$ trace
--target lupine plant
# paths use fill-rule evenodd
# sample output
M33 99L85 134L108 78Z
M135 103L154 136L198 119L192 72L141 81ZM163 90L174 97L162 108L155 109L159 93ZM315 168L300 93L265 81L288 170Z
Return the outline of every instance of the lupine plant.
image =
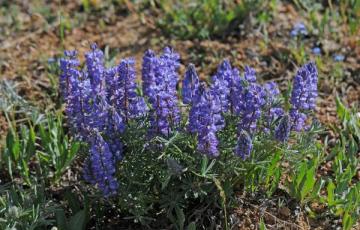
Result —
M78 140L86 143L88 147L88 156L83 167L84 179L98 188L107 199L115 199L123 211L130 213L136 221L147 224L155 217L164 215L179 229L196 224L206 226L212 223L198 217L203 214L195 211L194 201L200 201L204 208L213 207L221 211L213 215L223 215L223 225L227 227L226 207L235 201L230 198L236 187L254 191L262 186L275 188L280 179L279 162L305 158L307 145L302 137L304 132L310 138L314 138L312 112L315 106L317 94L317 72L315 64L311 62L300 68L295 75L293 88L289 101L284 101L275 82L269 82L263 85L257 82L255 69L246 66L243 74L227 60L222 61L213 77L210 84L200 81L194 65L189 64L182 81L179 80L180 55L167 46L159 56L152 49L145 52L142 65L142 82L136 82L135 60L130 58L121 60L118 66L106 68L102 51L94 44L89 52L85 54L86 63L84 68L80 68L76 51L66 51L61 63L60 89L65 105L65 111L71 133Z

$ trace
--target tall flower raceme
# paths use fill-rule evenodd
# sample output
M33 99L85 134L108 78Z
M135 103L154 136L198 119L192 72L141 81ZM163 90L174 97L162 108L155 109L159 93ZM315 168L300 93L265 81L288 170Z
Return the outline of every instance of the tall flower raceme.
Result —
M290 117L293 123L292 128L296 131L301 131L304 127L306 119L307 119L306 112L314 109L316 104L316 98L318 94L317 89L318 78L318 74L317 69L315 63L311 62L306 64L298 70L296 75L294 79L292 92L290 100L291 107L290 112Z
M224 113L229 111L230 105L230 89L231 83L233 76L233 70L229 61L228 60L224 60L218 67L216 74L212 77L211 92L211 93L215 95L220 99L220 103L221 109Z
M85 54L86 64L88 72L88 76L90 80L91 86L93 91L96 91L96 94L100 94L102 97L106 90L104 85L105 83L105 72L106 72L104 64L104 56L103 52L99 49L98 48L96 44L92 44L91 47L91 51L90 51Z
M257 123L261 115L262 109L266 102L265 99L266 95L265 91L261 85L255 83L256 77L254 81L254 73L251 71L245 71L244 77L246 81L242 84L246 84L243 88L239 100L238 113L241 119L239 123L239 130L244 130L251 134L255 131L257 127Z
M235 150L235 155L240 157L244 160L250 156L253 146L252 139L248 132L244 130L240 130L239 134L238 135L238 139L237 144Z
M275 129L275 136L276 140L281 141L279 142L284 142L288 140L290 134L291 128L291 123L290 119L288 115L284 115L281 119L279 124Z
M148 93L147 97L151 105L150 116L150 121L151 127L149 131L150 135L161 134L159 135L169 136L172 131L177 127L180 121L180 111L178 106L178 102L176 86L178 81L178 75L177 71L179 67L179 55L169 48L165 48L163 54L159 57L154 57L149 60L150 63L144 61L143 65L148 64L153 66L143 67L143 78L152 75L145 70L154 71L154 78L146 84Z
M187 69L182 83L182 99L184 104L192 104L192 101L199 87L199 78L196 71L195 66L192 64L190 64Z
M118 184L117 180L115 176L116 168L116 158L111 151L109 146L107 142L105 142L103 138L95 128L90 134L89 143L90 149L89 156L86 161L84 169L84 179L91 183L98 186L105 196L115 194L118 188Z
M262 86L256 83L256 75L255 70L250 67L246 66L245 69L244 76L237 85L238 91L237 95L238 95L237 99L238 103L236 107L236 113L240 116L240 120L238 124L238 141L237 145L235 149L235 155L239 156L244 159L245 159L249 156L253 146L252 141L253 134L256 132L258 120L260 119L263 107L266 103L266 92Z
M284 109L280 107L278 103L278 99L280 92L278 87L276 83L274 82L269 82L265 84L264 85L263 89L264 88L266 96L264 110L264 131L269 134L270 130L271 124L280 117L284 115Z
M125 122L128 122L129 119L137 118L145 115L147 108L144 98L138 96L136 92L137 88L136 82L135 63L134 59L130 58L129 59L125 59L121 61L117 69L118 73L118 77L116 78L116 82L115 87L117 88L113 96L115 101L115 104L119 114L121 114Z
M79 70L78 67L80 63L77 58L77 51L64 51L65 57L60 60L60 67L61 73L59 82L61 94L66 104L66 108L65 111L70 125L70 129L75 136L83 141L87 135L87 128L88 120L85 112L89 109L89 105L85 99L89 93L89 90L86 89L86 82L82 81L84 77L84 73Z
M147 50L144 55L143 57L142 70L142 89L143 93L147 98L151 98L154 94L155 80L155 67L157 62L157 58L155 53L151 50Z
M198 143L197 147L198 151L209 156L214 157L219 156L218 145L218 140L215 132L219 130L218 124L221 113L221 108L220 101L211 94L204 84L200 84L199 88L196 92L192 101L192 106L190 110L189 119L189 131L197 134L198 139Z

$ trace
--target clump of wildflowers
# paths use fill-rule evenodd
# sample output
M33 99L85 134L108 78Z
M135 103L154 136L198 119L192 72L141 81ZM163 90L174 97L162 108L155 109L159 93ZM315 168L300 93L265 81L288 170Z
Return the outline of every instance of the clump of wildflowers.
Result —
M271 82L261 85L256 82L256 73L253 68L246 66L242 77L238 68L233 68L228 60L223 61L212 78L212 82L209 86L200 81L194 65L190 64L185 73L181 88L183 104L190 108L180 110L178 98L178 71L180 64L180 56L170 48L166 47L161 55L157 55L149 49L143 56L142 70L142 90L144 97L138 94L139 88L136 82L135 60L131 58L123 59L117 67L105 68L103 52L95 45L91 45L91 51L85 54L86 62L86 68L79 70L80 64L74 51L65 51L65 57L60 62L61 71L60 80L60 90L66 104L66 115L75 137L87 143L89 148L89 154L84 166L84 176L87 181L95 185L107 196L114 194L118 188L118 182L116 178L117 164L123 157L123 145L128 147L123 140L126 136L126 128L134 122L140 122L150 135L145 135L144 141L148 141L150 137L162 136L162 140L171 137L175 130L182 132L189 138L197 138L197 151L210 157L216 157L220 155L223 148L218 138L227 133L226 127L234 127L229 135L237 139L237 144L230 143L235 155L245 159L249 157L260 133L265 131L267 136L273 135L273 139L279 142L286 143L290 137L291 130L300 131L304 128L309 113L314 109L316 104L318 75L315 64L311 62L300 68L295 76L293 88L290 99L290 109L285 110L281 105L280 92L276 83ZM299 26L298 33L304 30ZM187 128L181 126L187 123Z

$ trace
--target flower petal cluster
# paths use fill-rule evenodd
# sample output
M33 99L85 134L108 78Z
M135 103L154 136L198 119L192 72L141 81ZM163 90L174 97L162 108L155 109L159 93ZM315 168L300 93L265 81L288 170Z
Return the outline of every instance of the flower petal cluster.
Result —
M244 160L250 156L253 146L252 139L250 135L245 130L241 130L238 135L238 140L237 145L235 149L235 155L240 157Z
M145 114L147 109L144 99L136 93L137 86L135 82L135 64L133 59L126 59L121 61L118 67L105 68L104 63L104 53L93 43L90 51L85 54L86 66L83 70L79 70L79 62L74 51L65 51L65 58L61 59L60 90L66 104L66 114L72 131L75 137L87 143L90 147L90 153L84 168L87 168L87 175L93 175L92 182L96 182L104 194L111 194L115 188L115 182L111 181L115 173L115 163L122 158L122 144L119 138L119 134L123 133L125 129L125 123L130 119L136 118ZM102 162L108 164L101 169L99 161L100 157ZM104 172L96 172L93 170L101 170Z
M309 33L308 32L305 25L303 23L299 22L300 23L296 23L290 33L291 37L304 36L305 36Z
M275 129L275 136L276 140L281 141L279 142L284 142L288 140L290 134L291 126L290 119L288 115L286 115L282 117L279 124Z
M113 85L117 88L116 89L113 96L115 106L118 112L123 118L126 123L130 119L137 118L145 115L147 108L144 98L137 95L136 91L137 89L137 85L135 81L136 77L135 68L135 63L134 59L130 58L122 60L117 68L118 74L116 78L116 84Z
M97 186L102 191L105 196L109 196L117 192L118 187L118 183L115 176L116 169L116 159L110 150L109 145L105 142L103 138L97 130L93 130L91 134L89 142L90 148L89 157L87 160L86 165L84 169L84 178L89 182Z
M266 83L265 83L263 88L264 88L266 96L264 110L264 131L268 133L270 132L270 129L271 125L275 120L284 115L285 112L284 112L283 108L280 107L278 103L279 97L278 99L280 92L278 86L275 82L268 82Z
M163 51L163 54L159 57L153 56L144 58L143 69L143 81L148 83L143 84L145 95L146 95L151 106L150 115L150 122L151 126L149 130L149 135L156 135L160 134L168 137L172 131L177 127L180 121L180 111L178 104L177 92L176 88L178 81L178 75L177 71L180 65L179 59L179 55L167 46Z
M205 154L209 156L215 157L219 155L219 152L217 148L218 144L218 140L216 136L216 131L223 127L218 125L222 122L220 100L216 98L213 98L217 96L212 95L206 87L204 83L202 83L196 93L193 100L192 106L190 110L189 119L189 125L188 127L190 132L198 134L198 143L197 147L198 151Z
M318 74L315 63L311 62L306 64L298 70L296 75L294 79L292 92L290 100L291 105L290 116L293 123L293 129L297 131L302 130L306 119L306 114L303 112L309 111L314 109L316 105L316 99L318 94L317 89L318 78Z
M251 67L246 67L244 77L242 84L246 84L242 88L239 97L240 104L238 106L237 113L240 115L241 119L239 123L239 130L244 130L251 134L256 130L257 126L257 122L261 115L261 111L266 102L265 97L266 99L266 93L263 87L256 83L255 71Z
M187 69L182 83L182 95L183 103L186 104L191 104L194 96L199 87L199 78L196 72L195 66L192 64L190 64Z
M216 74L212 77L211 92L213 95L218 97L220 101L221 111L226 112L228 112L230 107L230 89L231 83L233 76L233 70L229 61L228 60L224 60L218 67Z

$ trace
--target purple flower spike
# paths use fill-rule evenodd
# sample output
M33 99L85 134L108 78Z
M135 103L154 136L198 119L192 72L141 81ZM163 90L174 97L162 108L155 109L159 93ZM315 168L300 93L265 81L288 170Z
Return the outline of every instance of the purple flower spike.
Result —
M157 60L157 58L155 54L152 50L147 50L144 55L143 57L142 74L142 88L144 96L149 97L147 98L153 97L154 91L153 89L155 84L155 64Z
M117 69L118 73L117 84L117 89L114 96L116 107L126 123L130 120L128 119L137 118L145 115L147 108L145 102L143 98L138 96L136 92L137 88L136 82L135 63L134 59L130 58L129 59L125 59L121 61Z
M246 131L241 131L239 135L238 136L238 141L237 145L235 149L235 155L240 157L244 160L250 156L253 146L251 137L250 136Z
M244 76L245 80L249 81L247 82L255 83L256 81L256 73L255 69L252 68L248 66L245 66L245 71Z
M109 147L100 134L96 130L91 134L90 141L90 153L89 157L86 162L86 165L84 169L84 178L89 182L97 186L103 192L104 196L109 196L115 194L118 188L118 183L115 176L116 168L116 160L111 152Z
M194 96L199 87L199 78L196 72L195 66L192 64L190 64L187 69L185 73L184 79L182 85L182 91L183 103L186 104L191 104Z
M317 89L318 75L316 67L314 63L310 62L299 69L296 75L294 80L290 103L292 104L292 108L296 109L300 109L307 110L315 108L315 102L317 95Z
M173 52L173 50L169 48L165 48L163 53L160 58L154 57L152 60L154 75L154 81L150 87L150 93L147 95L152 108L150 112L150 123L151 127L149 131L150 135L161 135L168 136L180 122L180 111L178 105L177 93L176 87L178 80L178 75L177 70L180 64L179 61L179 55Z
M218 140L215 133L213 132L205 132L203 133L199 133L198 140L198 144L197 149L198 151L211 157L215 157L219 156L219 152L217 147L218 145Z
M211 92L213 96L217 96L219 98L221 107L221 111L224 113L228 112L230 107L230 89L234 73L230 63L228 60L224 60L218 67L216 74L212 77Z
M206 86L202 83L199 88L194 98L191 110L189 116L189 131L198 134L198 145L197 147L198 151L209 156L216 157L219 153L217 149L218 143L216 136L216 131L220 128L222 119L220 112L219 100L216 100L206 88Z
M284 142L288 140L290 134L291 126L290 119L288 115L286 115L282 117L279 124L275 129L275 136L276 140L281 141L279 142Z
M317 89L318 77L318 73L315 65L312 61L299 69L295 77L291 96L290 101L291 104L290 117L293 123L293 129L297 131L302 130L306 120L306 116L303 112L315 109L316 104L316 100L318 93Z
M98 48L96 44L95 43L91 45L91 51L90 51L85 54L86 64L88 71L88 76L90 79L91 85L93 90L97 92L97 94L101 94L101 96L104 96L105 88L103 85L104 83L103 81L105 72L104 61L104 56L103 52L99 49Z
M240 108L240 115L242 119L241 120L239 124L239 130L245 130L249 133L253 133L255 130L257 126L257 122L261 115L261 109L265 104L266 103L265 98L266 95L263 89L260 85L253 83L248 86L244 91L243 95L242 96L242 104Z

